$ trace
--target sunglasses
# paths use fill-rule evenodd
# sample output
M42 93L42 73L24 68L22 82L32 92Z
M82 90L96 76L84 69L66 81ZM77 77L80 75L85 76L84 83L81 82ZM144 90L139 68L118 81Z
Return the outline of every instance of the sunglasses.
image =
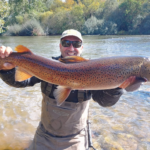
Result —
M78 48L81 47L82 43L81 41L72 41L66 40L62 40L61 43L63 47L70 47L71 45L72 44L74 48Z

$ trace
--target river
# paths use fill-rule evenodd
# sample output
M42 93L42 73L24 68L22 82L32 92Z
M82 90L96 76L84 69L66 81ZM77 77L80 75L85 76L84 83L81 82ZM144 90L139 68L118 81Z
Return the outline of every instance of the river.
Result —
M105 108L100 106L95 102L91 99L90 106L90 117L93 141L94 147L98 150L150 150L150 85L142 85L138 91L132 92L126 92L114 106ZM22 88L14 88L9 86L0 80L0 144L0 150L8 149L9 150L22 150L26 148L31 140L32 140L40 119L41 109L41 100L42 98L40 88L40 84L36 84L36 85L32 87ZM83 36L84 40L84 46L83 57L92 59L96 58L114 56L145 56L150 57L150 36L143 36ZM23 37L12 37L6 36L4 37L0 37L0 45L10 46L13 48L18 45L23 45L29 48L33 52L44 57L50 58L53 56L60 56L59 47L59 36Z

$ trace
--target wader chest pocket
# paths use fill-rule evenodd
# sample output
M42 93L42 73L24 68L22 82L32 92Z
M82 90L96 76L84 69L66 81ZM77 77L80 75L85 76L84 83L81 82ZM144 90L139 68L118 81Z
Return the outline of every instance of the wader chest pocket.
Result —
M73 113L78 109L74 108L70 108L65 106L59 106L59 107L54 104L54 105L48 102L47 102L46 106L47 104L46 108L47 106L47 111L51 113L53 113L58 116L65 116L63 117L68 116Z

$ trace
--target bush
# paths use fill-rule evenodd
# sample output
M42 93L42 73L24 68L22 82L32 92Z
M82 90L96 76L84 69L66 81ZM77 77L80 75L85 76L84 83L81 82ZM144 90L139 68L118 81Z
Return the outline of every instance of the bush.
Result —
M74 6L74 7L71 11L68 22L70 22L68 28L73 28L80 31L82 27L83 26L85 21L84 17L83 6L81 5L78 5Z
M48 12L40 13L39 16L39 20L46 34L48 34L48 30L47 32L48 28L48 24L50 16L54 15L53 14L53 12L51 11L46 11Z
M8 30L6 34L6 35L21 36L32 36L45 35L43 30L38 21L34 20L30 20L25 23L26 24L21 25L15 24L11 26L9 26Z
M35 20L31 20L27 21L23 26L22 24L22 28L20 34L20 35L29 36L35 36L44 35L44 32L39 22Z
M19 24L23 24L24 20L24 17L20 15L19 16L15 16L16 22Z
M140 18L139 15L141 12L141 3L137 0L126 0L111 14L110 15L107 19L116 23L118 27L118 31L122 31L123 30L127 32L131 32L140 22Z
M83 27L83 29L82 33L85 34L97 34L106 35L117 34L117 24L116 24L113 22L109 21L105 21L101 19L102 20L98 20L95 16L92 16L92 17L88 19L85 23Z
M87 20L84 24L83 31L84 34L99 34L98 31L98 27L103 21L104 20L99 20L94 16L92 16L88 19Z
M103 22L98 26L99 30L99 34L104 35L114 35L118 33L117 26L117 24L111 21L105 21Z
M39 17L40 22L43 24L45 24L49 18L53 13L52 11L46 11L48 12L41 13Z
M63 10L58 12L55 14L50 16L48 23L48 31L49 35L61 34L64 30L71 28L73 28L80 31L84 23L83 11L82 7L79 7L78 5L76 6L70 11L63 11Z
M142 9L143 14L146 16L150 13L150 0L148 1L147 2L143 4Z
M8 26L7 32L4 34L7 35L18 36L20 33L21 29L21 25L15 24L11 26Z
M146 34L146 35L150 34L150 14L144 19L143 20L138 29L139 33L142 34Z
M66 11L61 11L63 12L59 12L53 15L49 18L48 25L48 34L51 35L56 35L61 34L64 30L68 28L68 21L69 17L70 17L68 12Z
M108 17L111 16L112 13L118 8L120 4L118 0L107 0L105 3L103 11L103 19L106 19L106 21ZM112 19L114 18L111 18L112 22L113 20ZM118 15L118 14L117 13L117 15ZM120 15L120 14L119 13L119 15Z

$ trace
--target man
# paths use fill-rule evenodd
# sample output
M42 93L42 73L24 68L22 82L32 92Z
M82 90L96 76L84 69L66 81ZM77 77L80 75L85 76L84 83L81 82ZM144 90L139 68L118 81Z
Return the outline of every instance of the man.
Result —
M53 91L57 88L57 85L53 85L34 77L31 78L22 82L16 82L14 77L15 73L15 66L6 62L0 72L0 76L2 80L11 86L18 87L23 87L32 86L37 83L41 82L41 88L43 97L42 104L42 109L41 120L33 140L33 142L27 150L64 150L62 149L69 150L87 150L88 148L87 120L89 104L89 101L92 97L94 101L98 102L101 106L105 107L114 105L119 99L123 92L122 88L118 88L110 90L105 90L85 91L75 90L71 91L70 95L66 100L61 106L57 106L55 99L53 95ZM82 44L83 40L80 32L76 30L71 29L63 32L60 41L60 48L61 56L52 58L57 60L61 57L72 56L80 56L82 52L83 48ZM10 47L0 46L0 57L3 58L8 57L12 53L12 49ZM136 83L136 77L132 76L123 83L121 87L125 88ZM137 89L140 85L139 81L136 87Z

